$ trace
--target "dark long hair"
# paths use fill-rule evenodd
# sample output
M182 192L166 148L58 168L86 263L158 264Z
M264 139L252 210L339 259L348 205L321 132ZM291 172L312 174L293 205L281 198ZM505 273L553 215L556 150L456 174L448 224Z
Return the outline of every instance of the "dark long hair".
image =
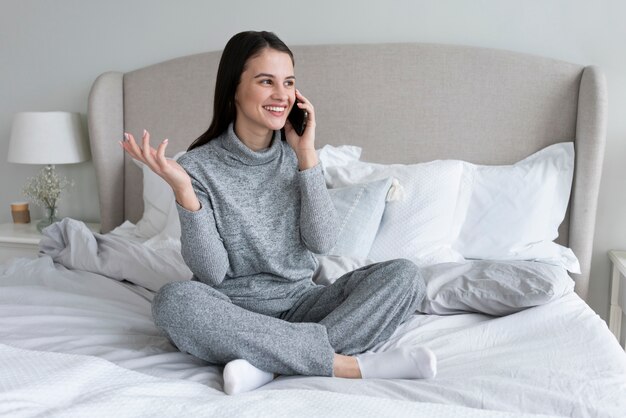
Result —
M189 146L188 151L205 144L209 141L221 135L236 118L235 95L241 76L249 59L258 55L267 47L290 55L293 64L294 60L292 52L274 33L263 31L246 31L234 35L227 43L222 53L217 73L214 98L213 119L208 129Z

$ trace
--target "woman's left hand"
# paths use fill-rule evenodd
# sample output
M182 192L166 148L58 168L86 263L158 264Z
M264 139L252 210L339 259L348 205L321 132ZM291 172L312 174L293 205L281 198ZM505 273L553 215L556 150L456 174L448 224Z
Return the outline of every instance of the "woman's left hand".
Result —
M314 108L310 101L304 97L296 88L296 97L299 103L293 104L308 113L305 129L301 137L295 131L289 120L286 121L285 128L286 139L288 143L294 150L299 159L301 155L307 154L311 152L315 152L315 113Z

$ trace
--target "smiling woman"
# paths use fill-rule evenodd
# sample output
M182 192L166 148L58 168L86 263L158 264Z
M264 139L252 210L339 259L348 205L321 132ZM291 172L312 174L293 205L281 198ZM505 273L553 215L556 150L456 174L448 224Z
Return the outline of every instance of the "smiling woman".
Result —
M235 100L237 115L235 123L235 133L252 149L257 151L268 147L274 130L280 130L285 124L288 112L295 101L295 79L292 59L290 55L271 49L264 49L259 55L249 60L245 70L241 75L241 79L235 94ZM246 138L250 138L250 143L246 142Z
M286 53L269 48L266 48L256 56L251 57L246 64L235 93L236 117L234 124L235 132L245 145L254 151L259 151L269 147L274 131L279 130L285 127L286 139L297 155L300 163L299 168L306 169L315 166L318 162L314 147L314 129L305 130L301 135L297 135L287 116L294 105L306 112L307 118L307 124L315 124L315 117L313 105L295 88L294 68L292 56Z
M237 115L236 95L245 73L252 76L263 75L261 70L251 73L249 71L255 57L265 52L282 53L281 61L285 62L288 56L289 61L288 65L289 76L293 76L295 82L293 53L278 37L268 32L242 32L233 36L226 45L224 51L233 51L229 53L223 53L218 68L214 95L213 118L207 131L192 143L188 150L202 145L222 134L231 122L235 120ZM270 76L281 67L271 67L265 71ZM268 83L262 77L260 83Z
M436 358L428 348L411 346L378 354L361 354L389 337L404 320L417 309L425 294L424 282L414 263L401 259L372 264L347 273L328 286L314 285L312 278L318 264L311 253L326 253L335 245L340 227L315 150L315 108L295 87L293 54L274 34L266 32L243 32L232 37L223 51L217 75L213 121L208 130L195 141L178 161L165 158L166 140L155 149L150 146L150 135L144 130L141 148L128 133L122 146L134 158L143 162L171 186L175 194L181 227L181 254L194 275L192 281L167 283L155 296L152 307L155 323L179 349L212 363L224 364L224 390L230 394L251 390L272 380L275 373L364 378L429 378L436 374ZM294 104L308 114L306 127L300 136L286 118Z

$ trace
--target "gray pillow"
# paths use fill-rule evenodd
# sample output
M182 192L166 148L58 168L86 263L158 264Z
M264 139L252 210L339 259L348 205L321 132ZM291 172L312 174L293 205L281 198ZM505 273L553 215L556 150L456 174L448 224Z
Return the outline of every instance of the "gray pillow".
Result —
M466 312L477 312L497 316L507 315L533 306L542 305L574 291L574 282L563 267L538 262L528 261L504 261L476 260L457 263L447 263L432 265L420 269L427 286L427 294L422 303L420 311L429 314L445 315Z
M534 306L542 305L559 298L574 291L574 282L563 267L535 261L505 261L476 260L470 261L435 264L418 269L426 283L426 296L418 309L421 313L440 315L447 315L471 312L482 313L494 316L504 316ZM366 265L373 264L371 260L363 258L324 256L317 255L318 267L313 279L318 284L328 285L346 273Z

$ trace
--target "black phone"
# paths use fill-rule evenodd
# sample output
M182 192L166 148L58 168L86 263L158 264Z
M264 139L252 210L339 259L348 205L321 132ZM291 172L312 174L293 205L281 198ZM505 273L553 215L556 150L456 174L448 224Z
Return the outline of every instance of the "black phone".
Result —
M298 100L296 100L288 116L289 121L298 135L301 136L305 130L307 122L308 114L306 111L301 109L297 106Z

